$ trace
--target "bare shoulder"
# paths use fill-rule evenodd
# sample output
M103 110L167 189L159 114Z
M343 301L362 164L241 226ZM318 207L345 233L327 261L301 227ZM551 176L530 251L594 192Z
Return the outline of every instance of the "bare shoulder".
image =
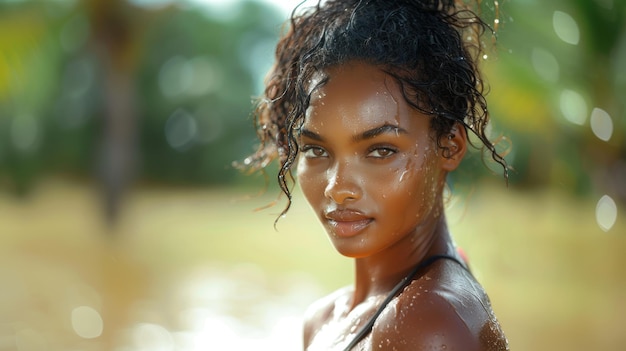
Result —
M345 287L337 290L334 292L321 298L310 305L307 309L304 316L304 322L303 339L305 347L310 343L312 338L317 331L332 318L333 314L334 313L338 302L349 297L352 290L352 288Z
M372 348L381 347L400 351L407 350L455 350L478 351L508 351L507 341L493 313L487 296L480 285L475 281L471 275L455 264L442 262L432 266L428 272L408 286L385 310L375 325L372 335Z

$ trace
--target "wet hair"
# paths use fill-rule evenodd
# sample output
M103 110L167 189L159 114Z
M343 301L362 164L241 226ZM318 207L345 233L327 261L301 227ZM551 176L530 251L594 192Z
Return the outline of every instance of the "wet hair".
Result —
M464 0L328 0L319 2L316 6L293 10L287 31L277 43L275 64L267 76L264 94L259 98L255 114L255 125L260 144L256 152L244 161L243 167L252 171L263 169L275 159L279 161L278 183L288 202L282 213L286 213L291 204L290 188L295 182L291 169L298 155L297 135L302 124L311 98L313 76L327 68L355 60L378 66L397 81L407 103L424 114L432 116L431 125L439 148L445 149L439 142L458 123L475 135L494 160L504 168L504 175L508 180L508 168L506 162L489 139L485 131L489 118L483 85L478 68L483 51L482 35L491 29Z

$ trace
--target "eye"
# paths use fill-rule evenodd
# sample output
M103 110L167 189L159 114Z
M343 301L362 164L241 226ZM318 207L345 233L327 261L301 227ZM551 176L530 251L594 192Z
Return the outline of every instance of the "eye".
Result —
M387 158L393 155L398 151L394 149L387 147L376 147L371 150L370 151L367 156L369 157L376 158L380 158L382 159Z
M322 148L318 146L309 145L305 145L300 150L306 158L318 158L327 157L328 155L326 151Z

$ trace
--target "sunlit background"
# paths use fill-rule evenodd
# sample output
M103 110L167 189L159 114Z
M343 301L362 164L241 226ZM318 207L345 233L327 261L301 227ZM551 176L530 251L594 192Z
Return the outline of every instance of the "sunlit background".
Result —
M262 175L247 176L233 169L231 162L244 159L255 147L251 115L253 98L261 92L263 76L272 63L272 52L283 22L297 1L163 0L0 0L0 351L71 350L133 351L146 350L299 350L302 312L311 301L351 281L351 262L335 253L296 188L295 205L274 229L274 220L285 204L269 171L268 184ZM497 29L497 45L486 49L484 63L493 120L490 132L514 169L508 188L497 167L473 152L450 180L449 220L456 240L468 254L475 274L488 291L513 350L623 350L626 342L626 4L623 0L483 0L483 16Z

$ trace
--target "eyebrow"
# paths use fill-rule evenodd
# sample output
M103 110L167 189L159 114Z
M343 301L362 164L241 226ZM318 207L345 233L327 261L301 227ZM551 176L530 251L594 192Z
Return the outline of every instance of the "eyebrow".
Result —
M408 132L404 129L398 126L392 125L387 123L377 127L373 128L353 137L353 141L361 141L374 138L380 135L385 134L407 134Z
M404 129L400 127L385 123L382 125L363 132L360 134L354 135L352 139L356 142L372 139L380 135L385 134L407 134L408 132ZM300 136L304 136L317 141L324 141L324 138L318 134L314 132L304 128L300 129Z
M307 137L313 140L319 141L323 141L323 138L318 134L314 132L307 129L301 128L299 132L299 136L302 136Z

